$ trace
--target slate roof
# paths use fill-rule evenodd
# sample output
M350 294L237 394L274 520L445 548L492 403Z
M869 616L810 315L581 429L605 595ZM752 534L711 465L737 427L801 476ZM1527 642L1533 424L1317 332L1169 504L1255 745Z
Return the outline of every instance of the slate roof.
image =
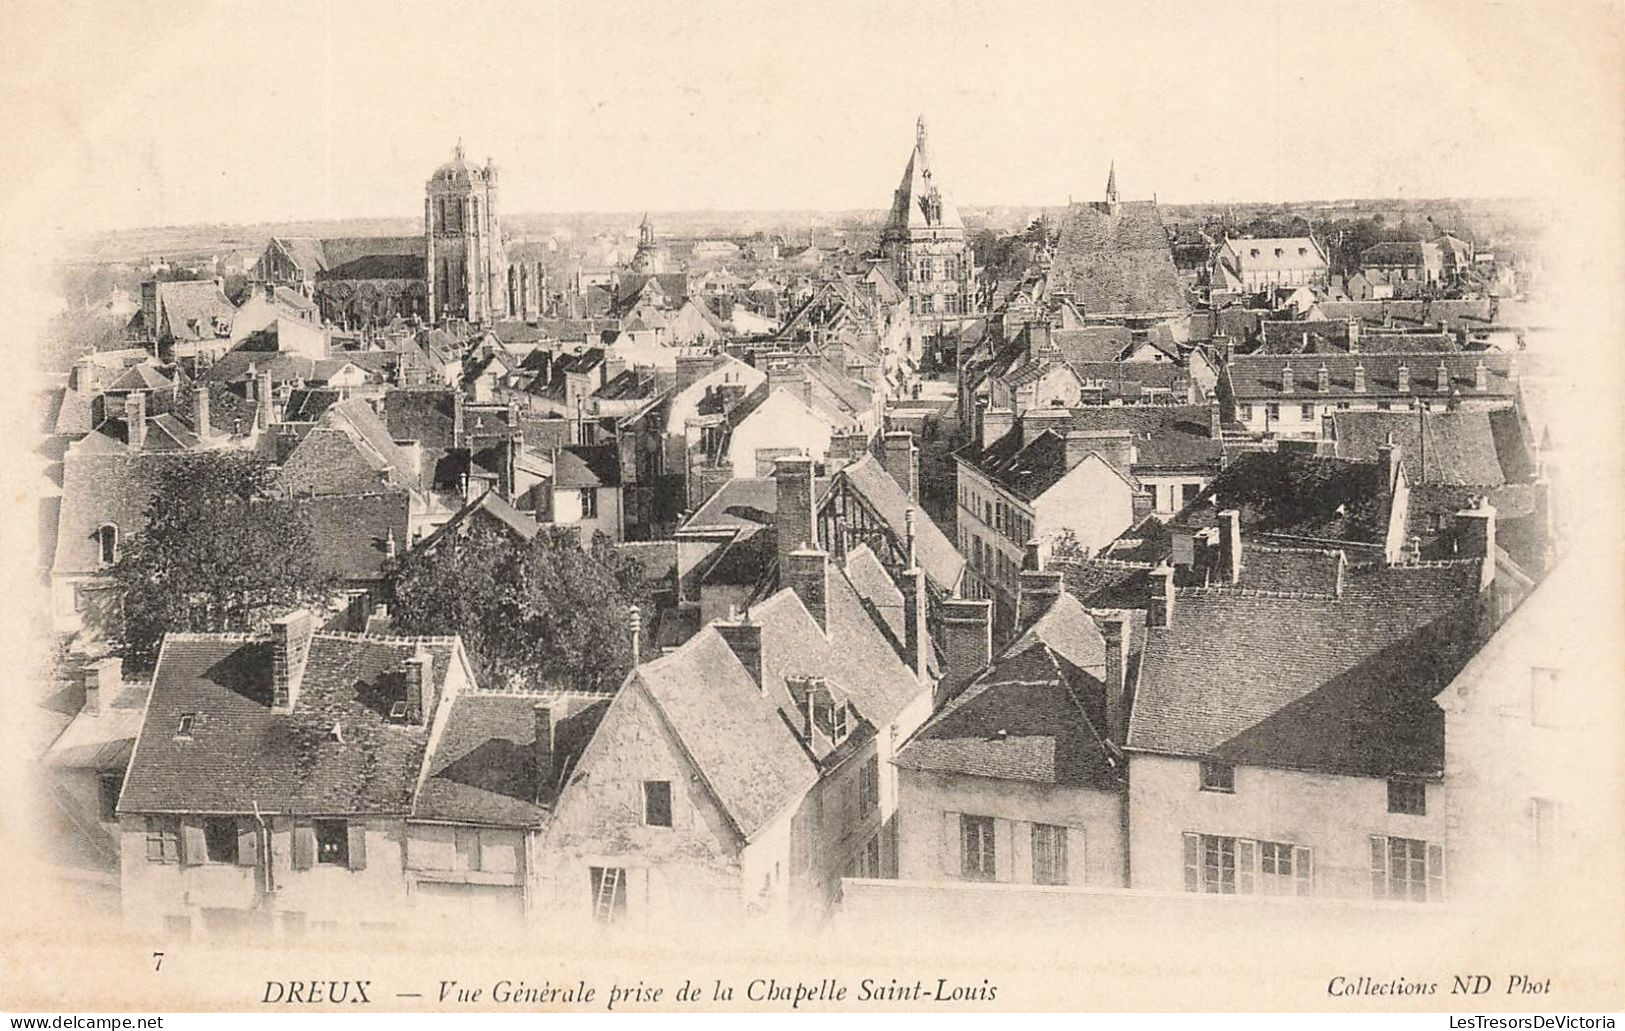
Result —
M594 445L570 445L559 450L556 457L555 472L555 486L560 489L610 487L620 487L619 449L615 443Z
M318 273L316 277L317 282L341 280L422 280L426 278L424 257L420 255L367 255L334 265Z
M186 452L144 452L133 455L121 450L91 454L76 444L65 454L57 539L52 565L54 573L81 573L98 571L100 554L96 534L101 524L117 525L123 542L146 528L147 508L163 472L186 457Z
M218 283L211 279L194 281L164 281L156 283L159 317L163 322L162 327L148 327L161 336L166 333L175 340L186 341L216 338L215 319L221 319L228 326L236 310Z
M1227 588L1178 590L1171 626L1148 629L1139 669L1127 744L1130 750L1219 759L1230 762L1360 776L1439 775L1443 764L1443 715L1432 700L1470 656L1481 633L1478 560L1402 566L1356 565L1349 568L1340 597L1271 594Z
M412 807L412 819L498 826L538 826L547 820L562 785L589 742L610 702L603 697L570 693L530 694L462 691L450 702ZM554 728L554 760L560 775L543 784L535 760L536 708L549 708Z
M1104 644L1094 623L1074 597L1064 594L1025 633L1003 651L995 661L918 730L899 751L895 764L908 769L1112 791L1119 787L1116 769L1099 729L1104 723Z
M904 540L908 508L915 508L915 554L921 569L941 588L951 590L958 584L966 562L952 543L922 508L911 501L901 487L872 454L866 454L863 458L842 468L833 479L843 480L873 506L901 545ZM820 503L827 497L830 487L814 491Z
M1062 573L1065 590L1087 608L1131 609L1144 606L1149 596L1151 564L1103 559L1086 559L1082 560L1056 559L1051 568Z
M257 806L265 813L312 815L408 812L428 735L427 728L390 721L391 704L404 698L403 662L422 646L432 655L432 675L440 693L461 647L456 638L405 638L317 632L312 641L293 713L275 712L270 708L271 648L268 639L244 634L167 634L154 673L153 688L120 802L121 813L249 813ZM191 738L176 737L181 715L193 714ZM343 727L343 741L332 740L329 731L336 722Z
M1261 322L1260 337L1255 353L1283 354L1304 353L1346 353L1350 352L1348 322L1344 320L1315 319L1311 320L1265 320ZM1357 346L1361 353L1438 353L1460 350L1456 338L1447 332L1396 332L1369 330L1362 333ZM1306 350L1304 342L1306 336L1309 342Z
M1513 356L1480 352L1425 354L1324 354L1302 359L1276 355L1235 356L1226 364L1223 375L1236 399L1255 402L1263 400L1311 403L1323 395L1317 387L1318 370L1323 364L1329 371L1330 395L1384 398L1448 398L1453 390L1463 398L1478 396L1512 396L1516 391ZM1363 394L1354 394L1354 366L1364 366L1366 387ZM1488 390L1476 390L1476 369L1481 362L1487 369ZM1409 390L1402 393L1397 389L1399 367L1409 367ZM1289 365L1293 370L1294 392L1283 393L1283 369ZM1449 372L1449 390L1438 390L1438 368L1442 363Z
M1186 311L1187 302L1155 202L1123 202L1113 207L1074 202L1062 216L1049 277L1050 292L1066 291L1077 299L1088 316Z
M1434 300L1430 302L1415 300L1369 301L1321 301L1313 309L1320 318L1336 320L1357 318L1372 326L1381 327L1385 310L1395 327L1440 326L1449 333L1458 328L1483 329L1495 323L1490 317L1492 302L1488 300ZM1514 309L1509 305L1504 311L1510 315ZM1428 317L1423 319L1424 310Z

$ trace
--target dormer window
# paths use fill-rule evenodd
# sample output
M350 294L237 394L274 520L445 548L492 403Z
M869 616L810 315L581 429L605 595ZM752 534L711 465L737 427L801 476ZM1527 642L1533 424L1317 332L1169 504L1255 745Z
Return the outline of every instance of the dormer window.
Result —
M102 566L113 566L119 561L119 532L116 525L109 523L99 526L96 535L99 561Z

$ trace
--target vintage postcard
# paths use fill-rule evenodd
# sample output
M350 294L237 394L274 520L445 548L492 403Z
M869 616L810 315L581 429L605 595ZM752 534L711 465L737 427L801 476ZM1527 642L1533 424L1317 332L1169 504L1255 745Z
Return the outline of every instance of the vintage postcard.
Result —
M1615 1013L1625 1008L1625 718L1620 359L1625 11L1612 3L744 3L9 3L0 211L10 370L6 562L4 1009L17 1014L762 1011Z

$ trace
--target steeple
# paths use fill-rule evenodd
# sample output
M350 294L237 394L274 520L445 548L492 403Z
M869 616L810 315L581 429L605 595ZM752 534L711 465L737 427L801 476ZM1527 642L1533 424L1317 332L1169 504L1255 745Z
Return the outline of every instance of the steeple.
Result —
M926 143L927 129L925 117L922 112L917 118L916 129L917 147L923 150Z
M1115 176L1115 160L1111 163L1105 191L1105 199L1108 204L1116 204L1119 200Z
M454 156L456 162L461 163L465 161L465 153L463 143L461 137L459 137L455 147Z

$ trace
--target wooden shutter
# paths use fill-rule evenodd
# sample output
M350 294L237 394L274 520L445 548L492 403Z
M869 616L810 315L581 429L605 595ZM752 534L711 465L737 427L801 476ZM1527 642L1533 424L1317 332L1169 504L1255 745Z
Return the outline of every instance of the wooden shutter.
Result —
M943 871L955 880L963 877L962 840L960 814L953 812L945 812L943 823Z
M366 868L366 855L365 824L358 821L349 821L346 827L348 837L347 848L349 869L354 870L362 870Z
M1236 891L1240 894L1254 894L1258 865L1258 851L1257 842L1252 839L1236 839Z
M1313 864L1312 849L1295 845L1293 849L1293 868L1296 894L1300 896L1313 895Z
M309 870L315 865L316 841L314 825L309 824L296 824L292 831L292 865L295 870Z
M1009 883L1014 879L1013 866L1013 844L1012 821L995 818L993 822L994 830L994 880L1000 883Z
M1086 872L1086 841L1084 828L1079 827L1062 827L1062 843L1065 853L1065 871L1067 884L1073 886L1082 886L1088 883Z
M1443 902L1445 895L1445 858L1443 845L1429 843L1426 847L1427 901Z
M1011 880L1018 883L1036 883L1034 873L1033 824L1025 822L1012 821L1010 833L1010 862Z
M257 865L258 838L256 825L254 821L245 819L238 822L238 834L237 861L239 865L252 867Z
M1370 839L1370 862L1372 898L1383 899L1388 897L1387 884L1388 852L1388 841L1386 837L1372 835Z
M1202 887L1201 882L1201 862L1200 835L1187 832L1183 834L1184 846L1185 887L1188 892L1200 892Z
M203 826L198 820L186 819L181 822L181 850L180 860L185 865L197 865L205 862L207 849Z

